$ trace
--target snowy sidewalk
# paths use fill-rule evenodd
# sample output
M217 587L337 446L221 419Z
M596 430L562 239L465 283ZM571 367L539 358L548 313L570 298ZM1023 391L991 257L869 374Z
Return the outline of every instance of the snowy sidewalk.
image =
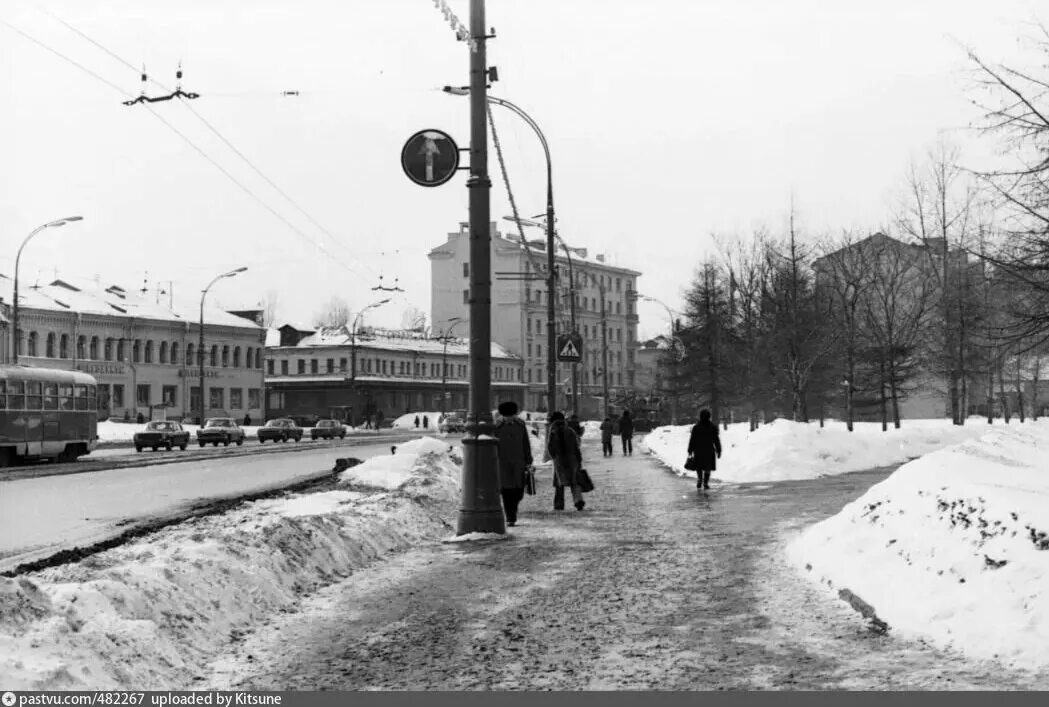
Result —
M519 523L508 539L486 543L429 544L360 571L307 600L300 613L279 619L252 635L199 682L202 686L262 689L690 689L734 688L859 689L1047 688L1049 682L911 642L871 633L857 614L797 574L783 559L783 533L829 516L885 476L886 472L845 475L821 480L734 486L717 484L708 495L697 492L692 481L675 477L646 455L601 459L599 449L589 443L584 451L598 490L588 495L586 511L553 512L549 470L540 475L538 496L525 498Z

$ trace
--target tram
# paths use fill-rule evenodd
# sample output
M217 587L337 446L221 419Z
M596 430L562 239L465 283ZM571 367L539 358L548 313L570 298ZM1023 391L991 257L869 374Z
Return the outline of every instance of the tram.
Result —
M0 365L0 467L38 459L51 459L63 462L73 461L93 450L98 442L97 426L100 416L104 419L108 416L98 400L96 379L82 372L15 365Z

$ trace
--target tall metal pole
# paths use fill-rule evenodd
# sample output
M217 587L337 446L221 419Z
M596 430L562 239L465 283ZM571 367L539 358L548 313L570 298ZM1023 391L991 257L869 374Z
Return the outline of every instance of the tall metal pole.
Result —
M471 102L470 175L468 180L470 239L470 279L469 302L470 330L470 410L466 437L463 441L464 452L461 503L457 526L457 535L478 532L505 534L505 522L499 492L497 457L498 441L490 434L493 430L491 411L491 291L490 182L487 161L487 83L485 11L485 0L470 0L470 31L472 38L470 56L470 98Z
M575 289L576 281L574 274L574 268L570 250L564 240L558 237L565 252L568 265L568 274L570 285L568 289L568 296L570 299L570 329L573 334L577 334L576 313L576 293ZM578 416L579 411L578 406L578 363L572 361L571 365L572 383L572 411L574 415Z
M602 279L599 289L601 300L600 314L601 316L602 340L602 378L603 382L604 416L610 416L609 394L608 383L608 353L605 287Z
M546 225L547 229L547 266L548 270L547 283L547 355L547 379L548 415L557 409L556 396L556 364L555 297L556 288L555 255L554 212L551 169L548 163Z
M205 341L204 308L206 295L212 286L221 279L232 277L247 270L245 266L217 275L202 291L200 306L199 337L199 348L198 352L199 360L200 417L199 424L203 427L206 413L205 392L205 369L204 346Z

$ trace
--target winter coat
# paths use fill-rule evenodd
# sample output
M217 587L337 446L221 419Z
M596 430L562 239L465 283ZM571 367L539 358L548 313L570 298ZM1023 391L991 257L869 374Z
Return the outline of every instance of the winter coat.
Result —
M581 424L578 420L569 420L567 423L568 427L574 431L581 440L584 433L584 430Z
M629 438L633 436L634 427L632 419L628 413L624 412L619 423L619 435L625 438Z
M717 426L708 421L702 421L692 427L687 453L694 456L699 470L716 470L716 459L721 453L721 445Z
M602 422L600 428L603 442L611 442L613 434L613 425L610 420Z
M582 458L578 435L562 421L557 421L551 425L547 442L547 449L553 461L554 473L553 486L572 486L577 485L576 476L578 470L582 465Z
M520 489L525 487L525 470L533 461L528 429L523 421L518 416L502 417L496 425L494 435L498 440L498 472L501 489Z

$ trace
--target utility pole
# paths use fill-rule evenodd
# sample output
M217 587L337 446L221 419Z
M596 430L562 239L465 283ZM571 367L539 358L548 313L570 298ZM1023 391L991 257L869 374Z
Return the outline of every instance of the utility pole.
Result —
M600 313L601 317L602 343L602 380L603 382L604 416L609 418L610 414L608 378L608 351L605 288L603 276L599 287L599 291L601 299Z
M461 502L457 526L457 535L479 532L505 534L505 521L499 492L498 471L498 440L492 436L491 399L491 285L490 182L487 161L487 84L489 76L486 57L485 0L470 0L470 123L470 176L467 182L469 200L470 258L469 316L470 322L470 410L467 427L467 437L463 439L464 458L463 462Z

